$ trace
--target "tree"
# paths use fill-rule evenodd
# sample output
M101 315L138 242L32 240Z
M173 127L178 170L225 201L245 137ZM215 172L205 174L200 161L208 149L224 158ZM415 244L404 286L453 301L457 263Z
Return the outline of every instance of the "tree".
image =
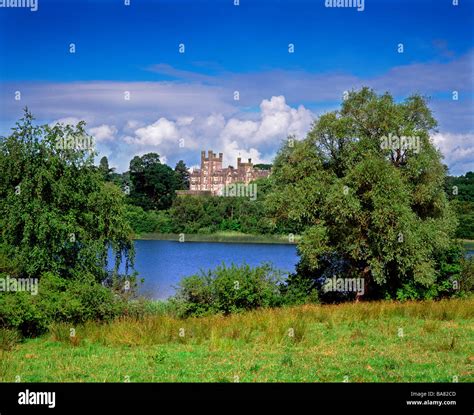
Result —
M446 192L450 200L452 200L459 218L459 225L456 234L457 238L474 239L474 172L467 172L466 174L458 177L448 176L446 179Z
M108 250L112 246L118 259L124 255L130 264L133 259L133 246L130 237L131 232L124 215L124 198L122 192L111 184L104 182L102 174L93 166L93 152L83 148L66 148L62 145L69 136L78 140L87 137L84 129L85 125L83 121L75 126L57 124L53 126L46 125L40 126L34 125L32 114L25 110L25 114L8 137L0 137L0 253L0 257L9 258L9 263L2 268L17 276L40 278L46 271L63 278L74 278L84 274L92 274L99 283L107 277L106 269ZM116 261L117 270L120 261Z
M139 206L146 210L155 209L159 210L166 209L170 207L175 197L175 192L179 186L176 173L168 166L160 162L160 156L155 153L148 153L141 157L135 156L130 163L130 179L132 184L132 188L130 194L130 200L132 204Z
M179 160L174 169L178 177L179 188L177 189L182 190L188 190L190 186L190 173L183 160Z
M99 170L102 174L104 178L105 181L111 181L112 174L113 174L115 169L113 168L109 168L109 165L108 160L106 156L103 156L100 160L99 166Z
M300 255L299 274L311 279L320 288L332 276L364 278L366 297L400 296L403 290L414 290L422 296L432 291L446 275L441 272L437 258L451 247L457 220L444 191L445 170L439 153L429 140L429 132L437 125L424 99L416 94L397 104L388 93L379 96L372 90L365 88L350 93L339 110L325 114L316 120L306 138L283 146L276 157L271 178L275 189L267 198L267 205L276 221L291 221L304 232L298 250Z
M255 169L262 170L271 170L272 166L273 165L269 164L259 163L260 164L256 164L253 166Z

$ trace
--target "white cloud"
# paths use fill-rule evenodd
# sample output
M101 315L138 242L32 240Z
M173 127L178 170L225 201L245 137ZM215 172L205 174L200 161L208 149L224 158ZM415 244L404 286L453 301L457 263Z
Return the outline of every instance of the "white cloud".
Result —
M260 105L260 120L256 121L248 120L243 121L238 119L233 118L228 121L221 135L222 139L228 142L236 140L248 145L277 144L280 140L285 138L289 135L294 134L298 138L303 138L309 129L314 118L314 114L303 106L300 106L296 109L286 104L285 96L273 96L270 100L264 99Z
M225 140L229 141L234 140L248 140L252 137L254 137L258 130L259 126L257 122L248 120L242 121L238 119L233 118L228 120L220 136Z
M117 135L117 130L116 126L103 124L97 127L91 128L88 130L91 135L95 138L96 142L103 141L109 141L114 140L116 133Z
M434 134L431 138L434 144L441 151L444 156L444 162L449 165L451 174L457 175L469 171L474 171L474 133L456 134L444 132Z
M137 129L142 126L143 126L143 123L139 121L135 120L128 120L125 125L124 128L124 130L128 131L132 131Z
M237 157L241 157L243 161L251 158L254 163L270 162L281 141L290 134L295 134L300 138L304 137L310 126L314 116L311 111L302 106L295 108L290 107L283 96L262 100L260 107L260 112L254 120L245 120L235 117L227 117L223 114L214 112L206 116L197 115L193 116L182 115L173 120L163 117L148 125L141 126L133 131L129 131L120 140L129 147L128 154L135 154L150 151L158 152L163 158L166 154L167 159L186 159L191 163L198 158L201 150L211 150L224 153L224 164L235 165ZM130 122L125 127L130 129Z
M0 94L0 134L7 134L9 129L22 114L22 109L26 104L39 122L59 121L72 124L84 119L104 139L98 142L98 150L111 156L119 169L129 168L126 160L135 154L152 151L167 155L169 160L183 159L190 164L197 163L201 149L228 152L233 164L235 153L269 161L286 136L292 134L302 138L309 129L314 116L308 106L319 113L339 108L343 92L366 85L374 88L380 93L388 90L398 101L415 92L432 97L430 105L443 133L437 138L452 173L463 173L468 169L473 170L471 137L474 102L472 95L472 65L474 53L473 49L463 55L449 57L441 62L411 63L401 65L368 77L357 76L348 71L322 73L311 71L278 69L244 73L218 72L212 76L190 71L185 71L163 64L155 65L151 70L173 77L172 81L129 82L115 81L39 82L14 81L0 82L0 90L22 90L22 102L11 101L9 94ZM454 101L445 95L452 90L462 91L459 101ZM236 89L240 92L240 100L235 102L232 95ZM306 107L290 107L289 103L304 103ZM114 126L118 130L113 134L104 126ZM130 92L130 100L123 99L126 91ZM184 147L179 147L179 139L184 139ZM257 107L257 112L248 111Z
M69 125L77 125L80 121L80 119L76 117L65 117L56 120L49 124L52 125L60 124Z
M250 158L252 159L252 163L256 164L259 163L265 163L269 161L263 158L261 154L258 150L254 148L246 149L240 148L236 141L229 142L231 143L226 143L223 149L224 157L224 163L226 166L229 165L236 167L237 159L239 156L242 160L242 162L246 162Z
M176 121L176 124L179 126L185 126L189 125L193 122L194 118L195 117L189 116L187 117L178 117Z
M128 144L143 146L158 146L167 141L176 141L179 137L179 132L176 123L163 117L152 124L138 129L135 132L135 137L126 137L125 140Z

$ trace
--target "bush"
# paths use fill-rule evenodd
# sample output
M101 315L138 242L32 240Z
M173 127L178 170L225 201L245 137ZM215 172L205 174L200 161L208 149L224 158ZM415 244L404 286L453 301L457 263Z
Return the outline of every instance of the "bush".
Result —
M258 185L258 200L251 200L245 197L219 197L211 196L195 197L191 196L177 197L174 201L172 207L167 211L169 220L174 233L212 233L220 231L237 231L250 234L260 234L275 233L276 229L271 220L267 217L264 204L265 197L269 189L268 179L260 179L254 184Z
M125 214L127 222L129 223L134 232L139 233L150 233L155 231L158 225L158 219L156 213L152 211L148 212L143 210L143 208L137 206L127 205Z
M14 329L10 329L0 328L0 351L11 351L15 346L20 341L21 337L18 332Z
M304 277L297 273L290 275L285 286L282 287L282 291L284 295L286 304L296 305L312 303L319 303L320 300L318 290L314 282L310 279Z
M52 322L60 321L75 324L83 323L88 320L109 320L123 312L125 304L120 297L115 295L111 290L98 283L92 275L86 274L82 277L71 280L66 280L58 277L51 273L45 273L40 280L38 294L33 296L30 292L5 292L0 295L0 327L6 328L17 329L25 336L32 336L40 334L46 331Z
M463 259L461 263L461 269L459 281L459 285L460 295L463 296L474 291L474 258L473 256Z
M228 268L223 264L215 269L182 279L178 287L177 293L171 301L175 304L179 315L183 317L192 316L199 316L216 313L226 314L263 307L275 307L285 304L285 299L282 293L282 274L270 265L265 264L252 268L248 265L237 266L233 264Z
M171 219L168 211L152 211L154 212L149 212L149 214L154 214L155 216L156 227L154 231L156 232L163 233L173 233L173 223Z

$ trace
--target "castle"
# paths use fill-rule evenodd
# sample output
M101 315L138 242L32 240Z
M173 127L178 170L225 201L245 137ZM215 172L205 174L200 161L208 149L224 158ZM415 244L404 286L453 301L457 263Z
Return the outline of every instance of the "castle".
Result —
M235 183L240 183L249 184L250 182L259 178L268 177L271 171L255 169L249 157L248 162L242 162L240 156L237 160L237 167L229 166L223 169L223 153L216 154L209 150L206 158L206 151L201 151L201 168L193 170L190 175L190 191L180 191L179 194L201 194L218 195L222 194L225 186Z

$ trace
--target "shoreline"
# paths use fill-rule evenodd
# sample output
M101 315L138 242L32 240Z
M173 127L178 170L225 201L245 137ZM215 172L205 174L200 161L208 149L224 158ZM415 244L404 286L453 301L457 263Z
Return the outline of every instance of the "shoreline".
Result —
M300 239L300 235L295 235L293 243L289 241L288 235L263 235L245 234L237 232L218 232L220 233L206 234L184 234L184 242L204 242L227 243L243 243L278 244L295 245ZM180 242L180 234L164 233L142 233L144 234L135 235L133 239L136 240L163 240Z
M467 250L474 250L474 240L462 239L460 239L461 243L462 243L464 248Z
M289 241L288 235L274 234L263 234L259 235L253 234L246 234L238 232L227 232L229 231L209 234L184 234L184 242L204 242L227 243L250 243L273 244L280 244L295 245L300 241L301 237L300 235L294 235L294 242ZM134 235L133 240L163 240L180 242L180 234L172 233L143 233ZM459 239L466 250L474 250L474 240L463 239Z

